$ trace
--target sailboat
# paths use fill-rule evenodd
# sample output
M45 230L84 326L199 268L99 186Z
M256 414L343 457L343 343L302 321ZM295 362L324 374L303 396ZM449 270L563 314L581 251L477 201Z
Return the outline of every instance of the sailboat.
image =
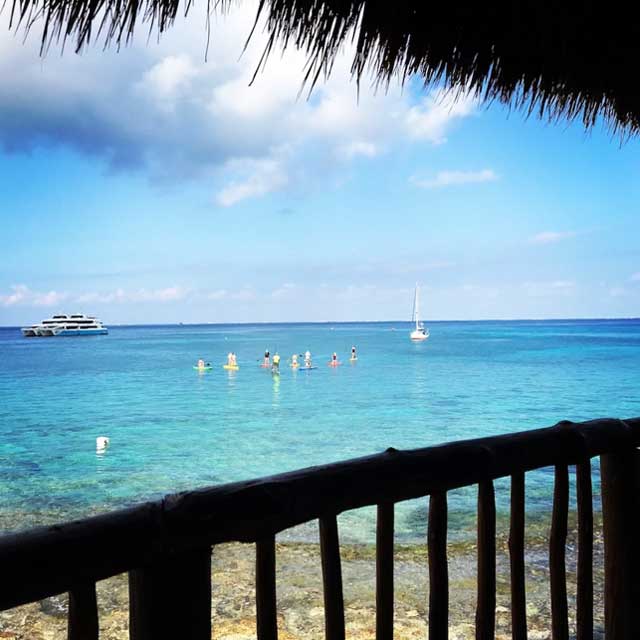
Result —
M414 297L413 315L412 322L415 321L415 329L410 334L410 339L415 342L420 342L426 340L429 336L429 331L425 329L423 323L419 321L419 288L416 282Z

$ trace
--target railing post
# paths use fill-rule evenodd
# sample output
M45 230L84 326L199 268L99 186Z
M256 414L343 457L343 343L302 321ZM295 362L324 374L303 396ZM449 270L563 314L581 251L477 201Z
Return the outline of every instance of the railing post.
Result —
M639 526L640 452L633 447L630 451L601 455L601 474L605 564L605 640L635 640L640 637L640 617L637 612L640 601L640 580L638 579L640 566L640 524Z
M180 638L180 640L211 640L211 548L202 550L177 554L164 554L159 556L153 565L134 570L129 573L130 606L130 640L157 640L161 638Z
M99 624L96 591L96 584L92 582L80 585L69 592L68 630L67 635L67 640L98 640L99 636Z

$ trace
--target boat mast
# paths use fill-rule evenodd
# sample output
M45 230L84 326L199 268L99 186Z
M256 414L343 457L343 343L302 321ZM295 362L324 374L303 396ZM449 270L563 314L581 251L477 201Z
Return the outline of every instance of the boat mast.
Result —
M418 283L416 283L415 294L414 308L415 312L415 316L416 330L420 329L419 328L419 296Z

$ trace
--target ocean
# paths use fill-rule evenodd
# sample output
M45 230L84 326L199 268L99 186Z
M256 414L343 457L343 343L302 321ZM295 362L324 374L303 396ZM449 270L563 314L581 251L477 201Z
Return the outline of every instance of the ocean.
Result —
M574 321L432 322L430 339L418 345L409 341L407 322L372 323L142 326L112 326L108 336L73 338L23 338L18 328L0 328L0 530L7 531L66 520L130 505L181 490L251 478L383 451L386 447L415 448L458 440L549 426L562 419L640 416L640 320ZM397 516L397 540L424 540L426 500L401 504ZM527 509L530 514L549 512L552 494L552 471L542 470L527 475ZM374 535L374 510L366 509L340 517L341 537L351 541L370 541ZM451 528L454 533L472 527L476 495L472 488L450 493ZM309 349L313 355L315 371L291 371L286 360ZM280 377L258 366L265 348L282 356ZM316 530L309 524L286 534L292 539L313 539ZM499 511L508 509L508 482L497 482ZM222 368L229 350L235 352L241 369L229 372ZM192 368L200 357L213 364L213 370L201 374ZM109 436L111 446L103 453L96 453L96 437ZM343 365L333 369L326 365L335 350ZM358 348L358 361L351 365L348 360L352 344Z

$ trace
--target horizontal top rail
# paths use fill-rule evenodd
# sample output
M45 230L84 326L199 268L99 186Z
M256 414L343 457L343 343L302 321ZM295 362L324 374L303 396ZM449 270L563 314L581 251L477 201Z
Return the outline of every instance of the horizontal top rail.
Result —
M147 564L158 554L185 551L231 541L254 542L296 525L327 515L384 502L402 501L556 464L573 464L598 455L640 445L640 417L627 420L603 419L580 423L561 422L553 427L452 443L420 449L403 451L389 449L381 454L296 471L250 481L240 482L170 495L161 500L66 524L7 535L0 538L0 565L5 578L0 583L0 610L70 590L76 583L103 579Z

